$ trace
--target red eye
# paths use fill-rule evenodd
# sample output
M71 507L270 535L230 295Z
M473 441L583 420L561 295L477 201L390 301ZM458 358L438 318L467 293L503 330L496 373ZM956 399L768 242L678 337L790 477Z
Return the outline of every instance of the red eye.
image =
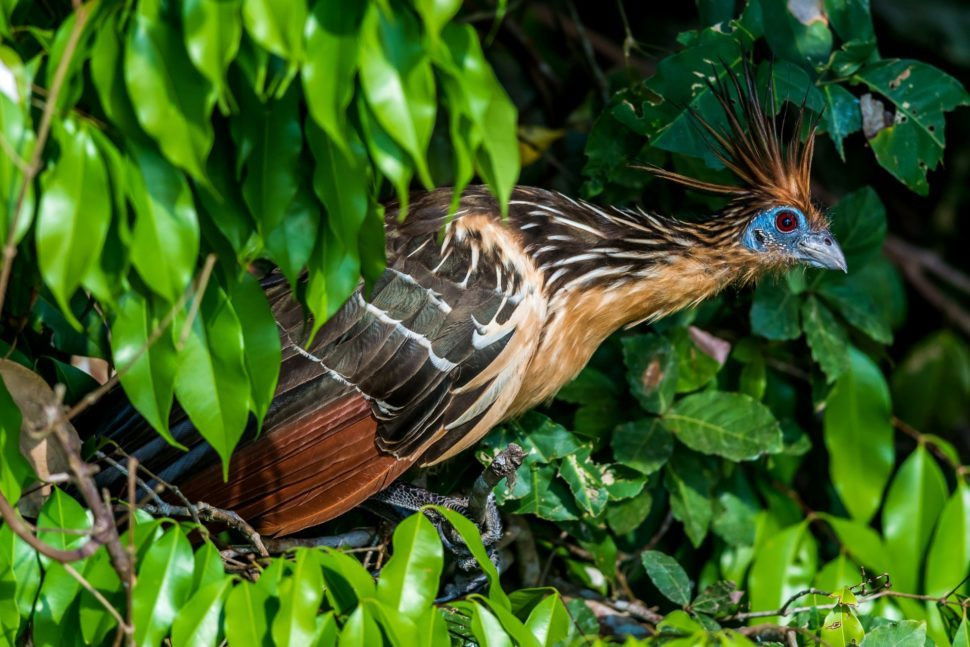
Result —
M778 230L783 233L789 233L795 230L798 225L798 219L796 214L791 211L784 210L777 213L775 221L775 225Z

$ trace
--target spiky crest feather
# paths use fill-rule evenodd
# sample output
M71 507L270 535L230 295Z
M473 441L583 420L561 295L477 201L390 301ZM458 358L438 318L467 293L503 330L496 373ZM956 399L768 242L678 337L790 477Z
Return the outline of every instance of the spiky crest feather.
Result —
M722 61L723 76L706 81L708 88L719 104L727 120L727 129L717 128L690 106L685 107L703 132L712 151L722 164L737 177L742 185L728 185L705 181L654 166L640 166L659 177L699 190L733 197L724 215L747 216L764 208L785 204L800 208L813 227L825 225L825 218L812 202L810 193L811 171L816 125L813 117L804 142L800 137L803 125L804 101L788 138L782 133L785 129L784 118L774 115L777 104L773 83L767 94L771 109L767 110L757 88L755 77L747 60L743 58L742 77Z

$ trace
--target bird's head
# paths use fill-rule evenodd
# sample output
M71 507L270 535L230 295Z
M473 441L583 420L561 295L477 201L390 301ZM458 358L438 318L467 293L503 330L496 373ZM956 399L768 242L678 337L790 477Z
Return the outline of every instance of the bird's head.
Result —
M761 97L750 67L745 60L740 76L727 65L715 71L714 81L708 82L708 89L718 101L725 116L726 126L717 127L688 107L717 158L735 175L740 184L731 185L708 182L655 167L647 168L656 175L696 189L728 196L730 201L718 216L709 223L710 228L720 234L716 239L740 253L751 270L781 268L797 264L847 271L845 257L824 215L811 199L811 169L815 132L815 123L803 124L804 104L787 135L775 100L773 84L766 97Z

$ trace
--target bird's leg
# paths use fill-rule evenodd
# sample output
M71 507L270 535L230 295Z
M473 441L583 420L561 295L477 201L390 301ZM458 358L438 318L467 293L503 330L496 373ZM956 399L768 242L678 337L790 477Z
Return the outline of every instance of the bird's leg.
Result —
M497 562L497 552L493 547L503 535L501 520L492 490L502 478L513 479L516 470L521 464L525 454L518 445L513 444L498 455L476 480L468 497L441 495L412 485L397 482L371 499L390 507L399 513L409 514L431 504L445 507L457 511L475 522L480 529L482 541L492 562ZM456 531L439 515L428 510L427 515L435 524L446 548L460 559L459 566L466 571L474 568L477 563Z

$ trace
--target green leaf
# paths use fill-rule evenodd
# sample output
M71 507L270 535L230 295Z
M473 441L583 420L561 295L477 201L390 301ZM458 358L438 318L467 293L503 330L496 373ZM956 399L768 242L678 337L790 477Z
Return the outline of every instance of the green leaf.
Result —
M890 344L892 340L890 314L884 303L880 303L880 295L872 287L875 282L872 270L878 271L878 265L874 263L864 267L861 271L848 275L844 275L833 281L827 281L820 286L819 293L845 317L850 323L876 341L883 344Z
M848 336L842 326L829 309L818 298L810 297L802 304L802 324L813 358L824 371L828 382L833 382L846 370L848 363L847 351L849 346Z
M654 413L660 413L668 408L672 403L677 384L677 356L671 344L666 338L653 334L622 337L624 363L627 368L627 381L631 392L645 410Z
M886 234L887 226L885 207L874 190L867 186L843 197L830 211L831 229L846 257L850 273L854 273L875 258L881 256L883 243ZM834 273L825 273L827 279L832 277Z
M327 208L328 226L344 248L355 251L359 231L372 206L370 195L370 169L365 148L353 130L344 134L345 144L343 150L312 122L307 122L307 138L316 161L313 178L314 191Z
M250 384L246 369L242 327L237 315L222 289L210 284L203 295L195 295L203 300L198 315L192 323L184 345L178 356L178 368L175 378L175 390L180 403L199 432L212 446L222 458L224 475L228 474L229 459L246 426L250 393Z
M243 340L245 366L249 377L251 402L258 426L262 423L276 390L281 359L280 334L265 294L254 277L246 271L241 276L239 282L232 285L230 289L230 300L241 325Z
M406 214L409 201L410 185L414 169L414 165L410 156L381 125L363 96L359 94L357 101L357 111L361 127L361 133L374 163L395 189L400 207L400 213Z
M425 159L434 123L436 110L434 77L431 64L420 43L416 20L407 12L396 12L392 17L373 4L368 7L361 27L360 56L360 79L365 97L377 120L386 132L405 150L409 153L423 183L430 188L432 183Z
M953 639L952 647L970 647L970 621L965 613Z
M855 561L876 573L888 572L892 563L881 536L867 525L847 519L837 517L824 513L820 513L821 517L831 526L842 545L843 550L847 551Z
M673 516L684 524L684 529L692 543L696 548L702 543L707 533L713 514L713 507L711 499L711 493L714 483L698 455L680 450L675 452L666 466L664 484L670 495L670 506Z
M348 247L341 243L331 228L329 226L321 228L316 246L308 264L309 274L306 291L306 303L314 317L310 337L312 338L323 324L337 312L358 287L360 272L360 262L356 245Z
M6 377L7 370L0 370L0 493L12 504L16 504L20 497L23 487L27 486L34 478L32 469L20 451L20 436L22 416L19 408L12 398L5 382L13 377ZM4 369L8 359L0 362L0 369Z
M800 590L806 588L811 582L815 574L817 557L815 543L809 531L807 522L801 522L783 529L764 540L757 549L748 580L748 587L751 597L751 610L769 610L779 608L783 602ZM759 622L772 622L773 618L759 619Z
M461 7L461 0L416 0L415 5L424 22L426 31L432 40L437 39L442 29L455 15Z
M682 398L662 417L663 424L685 445L703 453L719 455L734 461L752 460L764 454L779 453L782 449L782 436L780 427L769 409L759 402L743 394L714 391L706 391Z
M587 448L564 457L559 466L559 474L568 485L579 507L588 515L595 517L599 516L605 509L609 496L602 477L602 468L590 459L590 449Z
M826 401L824 416L824 437L830 460L829 469L832 482L842 501L853 518L864 523L869 521L879 506L886 483L892 471L894 460L893 431L890 423L891 409L888 387L878 367L860 351L850 346L848 367L836 382Z
M833 37L820 3L793 3L761 2L765 31L764 35L774 53L781 58L798 62L802 65L810 67L824 63L828 57L832 47Z
M24 184L24 170L14 163L11 153L15 153L22 160L30 159L36 137L31 127L30 110L31 91L30 86L32 74L14 51L4 46L0 46L0 64L9 74L9 91L0 93L0 128L8 147L0 157L0 242L5 242L7 237L19 193ZM29 229L32 223L35 203L33 184L29 184L23 205L18 216L14 242L19 242Z
M912 620L901 620L887 624L881 625L870 630L861 643L861 647L923 647L926 643L926 627L925 623ZM957 647L956 642L953 647Z
M240 0L186 0L182 5L182 20L186 50L191 61L215 89L218 95L226 91L225 73L228 67L237 54L242 34L242 20L240 10Z
M970 104L970 98L959 81L930 65L907 59L886 59L864 66L853 79L890 100L895 108L897 116L893 124L879 131L869 142L880 164L912 190L921 195L927 195L929 190L925 174L936 167L942 159L945 142L945 124L944 113L962 105Z
M473 603L473 611L471 621L471 630L479 645L483 647L513 647L513 642L498 620L483 604Z
M172 625L171 636L172 647L200 647L204 646L215 647L219 644L223 607L232 582L230 577L223 578L207 583L196 591L179 612Z
M799 310L799 297L793 293L782 283L765 281L759 284L755 291L750 314L752 332L767 339L776 340L787 340L796 339L800 333L798 314Z
M326 587L327 600L339 614L344 615L352 610L361 600L376 596L376 587L372 577L356 558L333 549L326 549L321 559L322 569Z
M226 637L230 645L241 645L271 647L273 643L270 639L266 605L269 594L259 587L250 582L242 581L233 588L226 599L224 627Z
M892 561L890 572L900 590L912 591L918 588L918 577L926 548L947 496L947 487L941 470L926 448L920 444L901 465L889 488L882 516L882 526L887 548Z
M927 337L915 345L893 373L892 388L898 416L918 429L926 430L934 428L956 429L970 422L970 415L965 404L970 398L970 349L965 342L948 330L942 330Z
M347 119L348 109L354 93L354 78L357 73L360 26L367 3L336 3L325 0L318 0L310 13L305 29L306 47L306 59L300 71L309 115L341 149L346 149L347 141L345 135L350 129Z
M862 626L851 607L841 604L829 611L824 620L821 632L821 638L825 644L835 647L847 647L858 644L866 634Z
M862 125L858 99L839 84L831 83L822 86L821 90L825 100L825 108L822 118L822 124L832 140L840 157L845 160L843 139L849 135L861 129Z
M190 189L183 175L150 149L138 147L135 152L138 167L130 167L128 175L129 196L136 215L130 247L132 261L140 276L151 289L172 303L179 299L192 278L199 247L198 222Z
M124 76L129 95L135 98L134 109L141 127L154 138L167 158L199 181L204 181L205 162L213 144L213 130L209 120L214 100L209 83L192 64L184 45L182 36L174 26L179 24L179 17L172 15L176 7L168 7L159 0L147 0L138 4L126 42ZM146 182L151 189L153 183L146 177Z
M647 475L657 472L669 459L673 449L673 436L664 426L659 418L650 418L626 423L617 427L612 436L611 443L614 457L620 463Z
M131 292L119 302L116 319L112 322L112 353L115 367L119 371L121 385L130 401L138 411L169 443L184 449L171 435L168 428L168 421L173 397L177 358L171 325L161 330L152 344L147 343L162 322L162 317L156 316L150 303L137 293Z
M691 601L693 585L686 573L677 561L671 557L659 551L649 550L641 553L641 561L652 582L663 595L676 604L684 606Z
M443 568L443 548L436 529L423 513L416 513L401 522L393 533L393 555L382 570L377 586L378 599L389 608L416 622L433 603L437 595L438 584Z
M224 575L224 566L218 549L211 541L205 540L202 546L195 551L194 557L193 580L191 589L193 593L214 582L221 581Z
M307 18L306 0L243 0L243 17L247 31L258 44L270 52L286 60L297 62L303 59L303 33Z
M368 647L383 644L383 639L379 627L364 605L359 605L348 617L341 631L338 644L342 647Z
M675 331L674 338L674 345L678 359L676 391L681 392L688 392L697 390L710 382L721 368L722 363L699 346L694 337L694 331L690 332L685 328L680 328Z
M265 243L271 259L279 266L280 270L295 289L296 281L310 257L317 239L321 213L320 207L307 189L300 187L288 208L281 223L267 235Z
M533 514L541 518L553 521L577 520L582 513L577 506L575 499L568 487L561 479L557 478L557 469L554 465L531 462L520 467L516 474L516 482L511 492L503 497L497 497L503 501L511 500L515 503L509 507L509 511L516 514Z
M271 631L274 645L282 647L293 647L307 645L316 631L315 617L323 596L324 581L321 568L319 551L311 548L299 548L296 552L291 576L284 578L278 588L280 604L278 612L272 622Z
M927 553L924 592L932 596L943 596L959 585L961 580L970 569L970 488L965 481L959 479L955 490L944 506L939 518L931 544Z
M52 133L60 149L60 155L55 164L46 171L41 180L42 193L38 210L36 237L39 268L44 279L60 305L62 311L76 327L81 327L70 312L69 300L83 278L95 264L102 250L111 217L111 202L106 170L87 125L66 119L62 125L56 123Z
M133 617L135 628L134 639L138 645L158 645L168 632L180 609L189 597L192 581L193 557L190 545L179 525L173 525L163 536L150 546L139 568L137 579L132 593Z
M80 589L80 583L68 573L61 563L41 556L41 561L47 564L42 584L34 608L34 643L40 645L58 645L62 636L60 624L66 621L66 615ZM55 487L38 515L37 526L47 530L38 532L38 538L61 551L76 549L90 541L86 532L92 528L91 516L75 499ZM85 560L74 564L79 570L84 571Z
M533 635L539 644L544 647L551 647L561 644L568 634L571 627L571 617L563 604L562 599L557 592L547 596L533 608L525 622L525 626Z
M244 136L253 146L246 160L242 192L245 202L263 234L273 231L281 222L298 189L301 147L303 139L299 119L299 88L292 87L282 98L263 104L248 92L240 96L244 109L239 116L238 128L244 131Z

